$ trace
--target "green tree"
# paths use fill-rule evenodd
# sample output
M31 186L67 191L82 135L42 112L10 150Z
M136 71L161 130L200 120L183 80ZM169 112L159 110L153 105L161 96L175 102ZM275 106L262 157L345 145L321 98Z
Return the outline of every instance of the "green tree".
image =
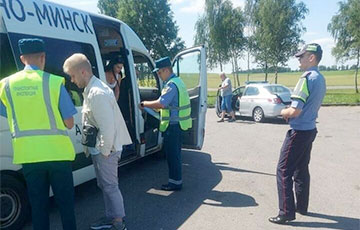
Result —
M255 31L254 35L255 47L255 58L265 70L265 81L267 78L268 68L272 66L275 70L275 83L277 83L278 69L279 66L284 66L289 59L297 50L298 46L301 41L300 36L305 30L300 21L305 18L305 15L308 11L304 3L296 3L295 0L260 0L255 7L255 11L254 15L255 19Z
M208 48L207 59L208 57L208 67L211 69L219 65L221 72L223 68L223 64L228 62L230 58L228 54L225 50L226 44L222 37L223 33L219 33L219 31L223 31L223 24L222 22L225 11L223 6L222 8L223 0L205 0L205 10L204 15L200 16L195 25L196 36L195 34L195 45L201 44L203 41Z
M227 43L228 52L230 56L232 67L232 72L235 73L234 78L234 85L240 85L239 76L238 77L239 67L239 59L241 58L246 45L246 40L243 33L245 25L245 19L242 11L240 7L234 8L234 10L230 4L231 8L227 11L230 13L224 20L224 29L225 27L224 36L225 40L228 44Z
M194 37L194 45L199 45L203 44L206 46L207 54L207 64L210 69L215 68L218 62L218 58L214 45L211 43L213 42L210 38L209 32L210 34L210 32L207 15L205 14L201 16L200 16L195 24L195 29L196 33Z
M336 45L332 50L332 53L338 61L343 61L356 59L356 63L354 81L356 93L359 93L357 80L358 76L359 65L360 59L360 20L360 0L349 0L347 1L339 2L339 10L337 14L331 18L331 22L328 26L328 30L332 35L335 39Z
M199 17L195 25L195 30L196 32L194 40L196 45L201 44L205 44L208 48L208 64L209 68L213 68L219 65L222 72L223 68L223 65L231 61L235 73L238 68L238 58L243 49L244 43L243 35L244 21L242 13L240 8L234 10L231 1L227 0L205 0L205 11L203 16Z
M116 18L117 14L118 6L118 0L99 0L97 5L100 10L100 13Z
M254 39L255 23L254 24L255 16L254 18L255 6L258 0L246 0L244 11L246 32L245 30L246 45L245 47L247 54L247 81L251 80L250 79L250 68L251 56L253 52L254 43Z
M130 26L138 35L149 50L150 54L156 59L165 56L173 57L185 47L184 41L178 36L178 27L173 19L173 13L167 0L144 0L140 1L126 0L99 0L98 5L102 13L112 16L115 7L116 9L116 17Z

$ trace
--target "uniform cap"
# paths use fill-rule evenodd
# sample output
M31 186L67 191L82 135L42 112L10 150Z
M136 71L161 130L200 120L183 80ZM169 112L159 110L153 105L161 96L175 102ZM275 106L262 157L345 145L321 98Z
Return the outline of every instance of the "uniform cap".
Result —
M171 67L171 62L169 57L164 57L155 61L155 70L154 68L153 72L157 72L159 69L167 67Z
M44 46L44 42L42 39L34 38L28 38L24 39L20 39L18 42L18 46L20 51L20 55L31 54L45 52Z
M303 55L307 52L311 52L315 54L317 55L315 56L321 57L322 55L322 50L320 45L315 43L311 43L313 44L308 44L303 47L300 51L295 54L295 58L296 56L297 58Z

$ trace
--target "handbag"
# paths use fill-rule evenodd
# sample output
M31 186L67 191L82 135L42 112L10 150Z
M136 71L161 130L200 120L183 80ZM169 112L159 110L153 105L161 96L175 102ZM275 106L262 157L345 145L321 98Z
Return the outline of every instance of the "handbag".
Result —
M98 132L98 128L92 125L87 124L83 126L83 128L81 144L88 147L95 147L96 143L97 136Z

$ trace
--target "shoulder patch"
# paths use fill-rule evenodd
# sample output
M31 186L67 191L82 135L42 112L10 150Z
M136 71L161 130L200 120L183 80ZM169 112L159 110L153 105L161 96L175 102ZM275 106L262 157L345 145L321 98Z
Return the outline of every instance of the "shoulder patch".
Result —
M170 87L168 86L166 86L162 89L162 93L160 94L166 94L170 89Z
M311 71L306 71L302 74L301 78L304 78L308 77L311 73Z

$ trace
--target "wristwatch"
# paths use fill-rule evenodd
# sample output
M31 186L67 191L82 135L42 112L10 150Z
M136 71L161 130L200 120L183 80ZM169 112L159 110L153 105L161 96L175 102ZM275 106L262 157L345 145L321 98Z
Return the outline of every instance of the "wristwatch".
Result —
M144 103L142 101L140 104L141 107L144 107Z

